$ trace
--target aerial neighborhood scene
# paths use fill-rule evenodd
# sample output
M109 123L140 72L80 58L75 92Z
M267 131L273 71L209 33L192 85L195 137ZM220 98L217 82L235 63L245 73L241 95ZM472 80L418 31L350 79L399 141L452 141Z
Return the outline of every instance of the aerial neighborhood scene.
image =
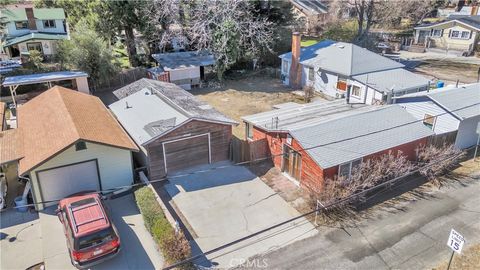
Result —
M126 269L329 269L431 269L480 270L480 0L9 0L0 0L0 270Z

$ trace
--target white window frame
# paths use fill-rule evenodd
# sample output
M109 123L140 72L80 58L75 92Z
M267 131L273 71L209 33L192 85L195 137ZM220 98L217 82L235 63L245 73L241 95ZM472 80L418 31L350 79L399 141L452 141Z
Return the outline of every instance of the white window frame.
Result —
M470 39L470 36L471 32L469 31L462 31L460 35L460 39L462 39L466 40ZM463 37L464 34L466 34L466 37Z
M313 67L308 67L308 80L310 81L314 81L315 79L315 71Z
M432 37L441 37L442 35L442 31L444 30L440 29L433 29L432 33ZM438 31L438 35L437 36L436 31Z
M461 31L457 30L452 30L451 35L450 33L450 38L455 39L459 39ZM455 34L457 35L454 35Z
M287 74L289 73L289 62L285 60L282 60L282 73Z
M354 162L359 161L360 161L360 164L363 163L363 158L357 158L359 159L355 159L348 162L343 163L339 165L338 166L338 176L341 177L341 167L347 165L349 166L349 170L347 178L348 180L351 176L352 170L352 166Z
M16 21L14 22L16 30L21 30L28 29L28 21ZM23 26L19 28L17 24L18 24L21 23L22 25Z
M362 94L361 88L360 86L354 85L353 84L349 86L351 86L350 92L351 96L358 98L362 97L361 96L361 92ZM354 90L355 86L358 90L358 94L357 96L354 92Z
M247 139L252 140L253 140L253 125L249 123L247 123L245 122L246 135Z

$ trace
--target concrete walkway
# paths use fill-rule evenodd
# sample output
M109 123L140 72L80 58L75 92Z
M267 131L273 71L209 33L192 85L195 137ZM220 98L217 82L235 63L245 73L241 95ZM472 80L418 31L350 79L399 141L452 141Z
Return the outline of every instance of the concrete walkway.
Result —
M463 183L455 185L410 201L403 205L394 202L390 207L383 210L375 211L373 216L358 222L355 226L343 229L323 227L317 236L297 242L287 247L269 254L260 258L268 265L267 269L429 269L450 258L451 251L446 245L450 231L453 227L466 238L464 249L480 241L480 180L471 179Z

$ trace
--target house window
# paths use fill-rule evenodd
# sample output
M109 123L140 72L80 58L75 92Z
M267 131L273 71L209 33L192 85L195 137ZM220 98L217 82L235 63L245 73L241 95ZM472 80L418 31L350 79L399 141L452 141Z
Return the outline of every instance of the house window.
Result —
M87 149L86 142L82 141L80 141L76 143L75 146L76 151L86 150Z
M315 76L314 68L310 67L308 71L309 71L308 74L308 78L310 81L314 81L314 76L315 78L314 74Z
M431 115L429 114L425 114L424 116L423 123L428 127L432 129L433 129L433 127L436 121L436 116Z
M289 72L288 70L289 62L284 60L282 62L282 71L284 74L288 74Z
M459 38L460 35L460 31L455 30L451 32L451 36L449 37L454 38Z
M440 29L434 29L432 35L434 37L441 37L442 35L442 30Z
M468 31L463 31L461 34L461 39L469 39L470 37L470 32Z
M360 87L355 85L351 85L351 95L355 97L360 97L361 95L361 89Z
M55 21L53 20L44 20L43 22L44 28L55 28Z
M18 21L16 22L15 23L16 29L20 30L21 29L28 29L28 21Z
M250 123L245 123L246 127L246 135L248 139L253 139L253 125L249 124Z
M339 165L339 169L338 173L340 177L343 177L350 178L351 175L360 164L361 164L362 160L361 158L359 159L358 159Z
M40 52L41 53L43 52L42 48L42 44L39 42L36 42L32 43L27 43L27 47L28 51L32 51L35 50Z

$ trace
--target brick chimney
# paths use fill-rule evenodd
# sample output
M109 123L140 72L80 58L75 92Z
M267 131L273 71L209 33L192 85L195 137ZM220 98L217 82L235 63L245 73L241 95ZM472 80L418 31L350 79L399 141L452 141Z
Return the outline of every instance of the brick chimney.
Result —
M35 18L34 17L33 8L25 8L25 10L28 22L28 28L31 30L37 30Z
M472 6L471 9L471 13L470 15L474 16L478 14L479 5L478 7L478 5L476 6Z
M301 70L300 65L301 41L301 34L298 32L293 32L292 35L292 43L291 50L292 56L290 69L289 76L289 83L291 87L296 88L300 88L301 86Z

